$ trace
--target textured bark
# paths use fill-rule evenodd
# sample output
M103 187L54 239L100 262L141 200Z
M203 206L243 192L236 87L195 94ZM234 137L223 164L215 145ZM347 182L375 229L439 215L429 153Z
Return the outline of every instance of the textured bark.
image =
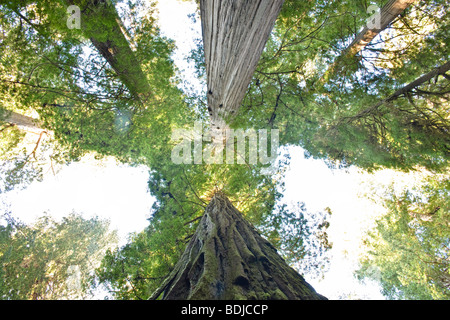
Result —
M383 7L380 12L380 28L370 28L366 25L360 33L355 38L352 42L342 53L329 68L322 79L321 83L325 83L339 72L344 65L343 61L352 57L365 48L379 33L385 29L400 15L417 0L389 0Z
M276 250L268 241L261 237L254 227L244 219L242 215L222 193L216 193L208 205L196 231L175 268L159 289L154 293L150 299L161 298L167 300L220 300L253 299L263 300L270 299L299 300L326 299L315 291L306 281L279 256Z
M404 12L404 10L418 0L389 0L385 6L381 9L380 16L380 28L370 28L366 26L364 28L356 37L346 50L344 51L344 55L354 56L372 41L381 31L385 29L400 15Z
M226 120L236 114L241 104L258 62L283 4L284 0L200 0L201 18L206 65L209 112L213 129L226 129Z
M129 90L133 95L144 100L151 94L151 89L148 82L132 49L122 30L122 22L113 4L107 0L91 0L87 1L77 0L66 0L67 4L80 6L81 12L81 26L84 36L88 38L100 53L107 61L117 74L122 82Z

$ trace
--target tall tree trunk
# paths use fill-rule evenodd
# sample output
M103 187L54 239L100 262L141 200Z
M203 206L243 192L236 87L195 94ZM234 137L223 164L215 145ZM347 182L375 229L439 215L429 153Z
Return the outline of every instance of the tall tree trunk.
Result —
M200 5L203 37L206 65L209 112L213 129L226 129L226 120L237 112L244 97L266 43L270 35L283 4L285 0L200 0Z
M75 5L79 7L81 12L81 28L85 37L88 38L98 51L107 61L117 74L122 83L126 86L133 96L145 100L151 93L151 89L147 79L141 68L139 63L127 39L124 34L123 24L111 0L63 0L62 3L68 5ZM21 1L20 4L22 8L35 1Z
M385 29L400 15L410 6L418 0L389 0L383 7L380 12L380 25L376 26L370 27L366 25L363 30L359 33L353 41L343 53L344 56L354 56L372 41L379 33Z
M0 120L10 124L16 126L21 129L27 131L40 134L44 130L41 126L39 120L31 117L25 116L15 112L0 108Z
M140 64L122 30L122 22L113 4L108 0L91 0L87 1L77 0L66 0L67 4L80 6L81 12L81 27L85 37L89 38L92 43L115 71L123 83L135 97L145 100L151 93L151 89L147 79L140 66Z
M261 237L255 229L231 203L226 196L220 193L216 193L209 203L194 235L191 239L179 261L172 272L159 289L149 299L205 300L262 299L308 300L315 299L327 299L315 291L306 281L279 256L276 250L268 241Z
M342 53L328 69L321 80L322 84L326 83L329 79L333 78L342 68L345 60L355 56L358 52L364 49L379 33L385 29L400 15L417 0L389 0L383 7L380 12L379 21L379 25L370 26L366 25L358 34L352 42Z

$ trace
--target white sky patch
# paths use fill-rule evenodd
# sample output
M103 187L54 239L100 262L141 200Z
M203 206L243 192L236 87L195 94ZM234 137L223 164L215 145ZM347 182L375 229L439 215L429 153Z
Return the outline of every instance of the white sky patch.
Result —
M308 212L322 211L328 206L333 213L329 220L330 224L328 231L329 241L333 243L332 256L329 270L325 275L323 280L306 278L309 283L320 293L331 299L345 298L376 299L384 299L377 284L370 281L365 284L360 283L352 274L358 267L358 259L364 253L361 241L367 231L374 226L374 220L387 211L382 205L374 203L369 197L377 194L381 196L391 185L397 193L409 186L417 185L423 176L416 172L404 173L388 169L378 171L372 174L363 171L354 167L344 170L333 170L328 168L324 161L304 158L304 149L297 147L290 147L291 166L285 177L285 183L286 191L284 195L287 201L296 202L304 202Z
M15 217L26 223L32 223L46 212L58 220L74 211L81 214L87 218L95 216L110 220L112 229L118 229L121 245L125 244L129 233L142 231L148 224L147 219L150 215L154 198L147 192L148 168L135 168L123 165L118 165L112 158L101 163L85 160L65 167L55 175L46 175L43 182L34 182L24 190L10 192L4 196L5 202L10 204L10 209Z
M191 63L187 61L187 57L191 54L191 51L196 49L195 40L202 37L200 18L196 16L197 20L195 24L192 21L191 14L195 14L197 10L197 6L193 1L189 2L185 2L177 0L163 0L157 1L158 21L162 35L175 41L177 48L172 58L173 58L177 66L180 71L180 75L184 81L189 82L186 85L195 90L201 90L202 86L200 82L195 76L195 66Z
M194 25L189 15L196 12L197 6L194 2L184 2L177 0L165 0L157 2L158 16L158 22L161 28L162 35L174 40L179 47L184 49L183 51L196 48L191 39L196 36L201 37L201 29L200 22ZM182 62L181 60L176 62Z
M376 206L367 199L359 197L361 191L361 182L371 177L367 174L360 173L358 169L352 168L345 170L330 169L323 160L305 159L303 148L297 147L288 148L291 156L290 167L285 176L285 202L305 202L307 211L312 213L322 211L328 206L331 210L333 215L329 218L330 226L328 230L329 241L333 243L332 254L329 271L324 275L324 279L312 279L305 275L306 280L314 287L316 291L330 299L336 299L344 297L371 299L384 299L376 285L363 285L352 275L357 266L358 257L361 251L360 242L364 232L371 225L374 216L380 214L381 208Z

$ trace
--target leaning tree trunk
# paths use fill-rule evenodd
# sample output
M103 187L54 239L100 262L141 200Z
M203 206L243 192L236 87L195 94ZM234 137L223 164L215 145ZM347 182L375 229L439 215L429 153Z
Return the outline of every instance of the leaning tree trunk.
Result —
M0 107L0 120L18 128L22 130L39 134L45 130L41 125L39 120L31 117L25 116L15 112L4 109Z
M201 17L206 66L208 98L208 109L213 130L226 129L226 120L236 114L243 100L254 73L260 57L284 2L284 0L200 0Z
M121 81L127 88L134 97L144 100L149 97L151 93L151 89L146 76L142 70L140 64L125 35L126 31L112 1L110 0L62 0L65 5L75 5L79 7L81 12L80 20L81 20L80 26L84 36L89 39L94 46L105 59L116 73ZM19 5L23 8L33 2L29 1L21 1Z
M195 233L174 269L158 290L154 293L150 299L179 300L198 300L271 299L298 300L327 299L315 291L295 270L288 266L269 242L263 238L222 193L216 193L208 205Z
M65 0L67 4L80 6L81 12L81 28L85 37L89 38L98 51L107 61L117 74L119 78L122 82L135 97L145 100L151 93L151 89L146 76L142 70L140 64L131 48L129 43L125 36L121 20L112 2L108 0L91 0L87 1L77 0Z
M337 76L344 66L345 65L345 61L353 57L362 50L369 44L370 44L377 35L384 30L400 15L410 6L419 0L389 0L381 9L379 15L379 25L374 24L373 26L366 25L356 36L352 42L342 53L328 69L320 81L321 84L325 84L329 80L335 76Z
M379 26L370 27L366 25L361 32L357 35L353 41L344 52L344 55L353 56L363 49L366 46L382 31L388 27L392 22L417 0L389 0L383 7L380 12Z

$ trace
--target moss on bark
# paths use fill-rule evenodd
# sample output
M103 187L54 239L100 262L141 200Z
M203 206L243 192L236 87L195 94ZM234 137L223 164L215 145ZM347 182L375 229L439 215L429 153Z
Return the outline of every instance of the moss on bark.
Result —
M175 268L159 289L154 293L150 299L203 300L225 300L256 299L260 300L275 299L303 300L314 299L327 299L315 291L295 270L288 266L275 249L268 241L261 237L257 231L230 202L224 194L216 193L208 205L196 231Z

